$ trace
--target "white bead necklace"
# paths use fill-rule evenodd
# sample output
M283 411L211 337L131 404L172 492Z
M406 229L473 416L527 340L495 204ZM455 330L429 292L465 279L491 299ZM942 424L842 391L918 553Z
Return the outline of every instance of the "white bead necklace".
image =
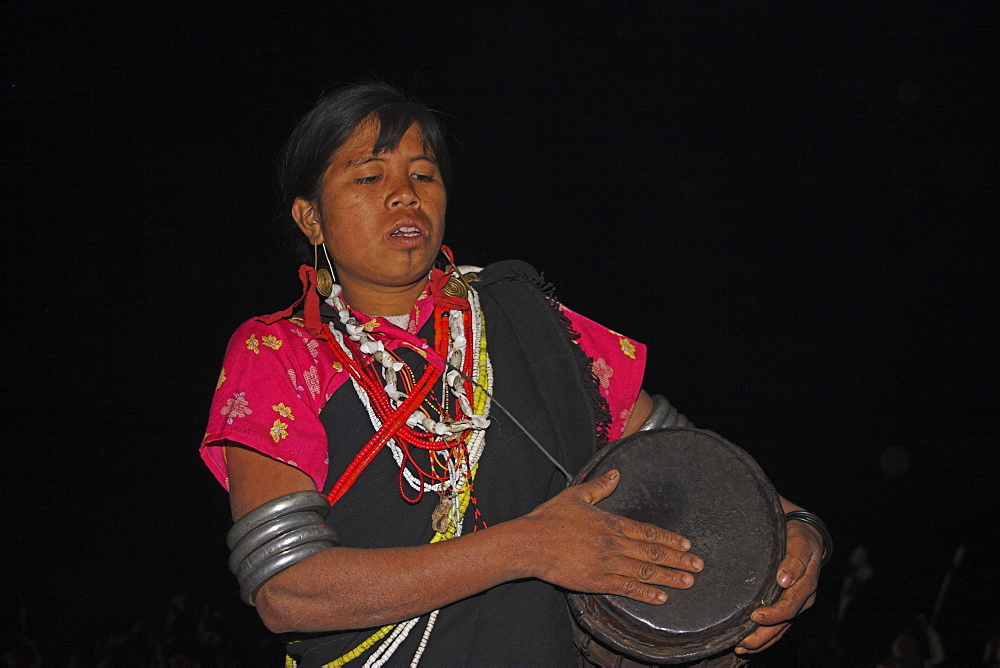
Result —
M448 364L452 367L445 374L444 391L450 393L456 400L464 418L448 422L434 420L417 409L407 419L407 424L411 427L440 437L475 430L467 444L469 470L477 465L485 446L485 431L491 422L488 417L492 401L493 368L487 352L469 344L464 337L464 311L452 309L449 313L449 345ZM340 320L352 340L360 342L360 350L370 355L381 366L385 384L384 388L392 406L396 409L407 396L397 388L397 373L404 365L386 352L382 342L371 337L368 331L353 318L340 296L340 286L334 283L334 292L326 302L338 310ZM472 381L475 386L485 388L482 411L477 413L466 395L461 369L466 355L474 353ZM465 473L454 466L454 460L448 451L444 451L451 479L448 483L423 483L423 491L441 493L448 492L457 493L461 488ZM469 290L469 296L472 337L477 344L483 342L483 316L478 296L474 290ZM381 428L382 422L376 413L364 388L352 379L354 390L365 407L375 431ZM398 465L403 466L404 453L394 439L389 439L387 443ZM330 324L329 329L342 349L353 359L350 349L345 345L342 333ZM420 491L421 483L408 469L404 469L404 477L411 488Z
M448 470L448 481L435 483L422 482L403 465L404 453L393 437L387 443L397 464L402 468L405 479L412 489L442 494L442 499L434 515L443 510L449 521L440 529L435 518L435 541L448 538L449 531L454 537L461 536L464 521L461 499L464 491L467 501L472 476L485 448L485 432L490 423L489 416L492 400L493 370L486 346L483 314L477 292L469 288L468 295L472 343L465 339L465 311L449 310L449 342L447 364L442 387L443 394L450 394L464 417L453 421L433 420L418 409L407 418L408 426L436 435L439 439L473 430L466 446L467 460L457 462L450 448L442 451ZM397 408L407 396L397 388L398 372L404 366L386 351L382 342L374 339L364 327L359 325L340 297L341 287L334 283L332 295L326 301L335 309L350 338L360 343L360 351L371 356L380 366L385 384L384 389L393 408ZM421 618L417 617L398 624L366 661L365 668L381 668L392 656ZM382 424L365 389L352 376L352 384L367 413L376 433ZM410 665L415 668L421 659L440 610L429 613L427 624ZM479 413L466 394L463 375L455 369L462 369L467 355L472 355L472 381L476 403L482 403ZM345 344L344 335L330 324L329 329L337 343L350 359L354 359L350 349ZM409 316L392 316L386 319L402 329L408 325Z

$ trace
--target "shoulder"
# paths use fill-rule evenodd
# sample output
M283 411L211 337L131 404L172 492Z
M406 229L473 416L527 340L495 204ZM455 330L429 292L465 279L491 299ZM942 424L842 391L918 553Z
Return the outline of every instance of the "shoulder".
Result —
M484 286L507 280L522 280L533 281L541 278L541 274L529 263L515 259L509 259L487 265L476 273L479 285Z
M292 319L282 319L269 324L265 322L259 317L254 317L245 321L238 326L232 335L230 345L239 340L254 336L278 335L290 333L294 325Z
M489 293L509 295L513 293L539 295L552 302L557 302L555 287L545 279L544 275L528 263L520 260L512 259L491 264L484 268L473 277L472 285L479 291L485 291Z
M268 336L293 336L298 338L311 339L315 338L305 327L303 320L299 317L293 316L269 321L267 316L258 316L245 321L237 327L232 337L232 341L251 336L263 337Z
M263 364L277 364L284 367L314 364L321 352L320 341L309 332L299 318L289 317L267 323L259 318L252 318L244 322L236 329L229 342L226 355L227 365L239 361L243 364L258 367Z

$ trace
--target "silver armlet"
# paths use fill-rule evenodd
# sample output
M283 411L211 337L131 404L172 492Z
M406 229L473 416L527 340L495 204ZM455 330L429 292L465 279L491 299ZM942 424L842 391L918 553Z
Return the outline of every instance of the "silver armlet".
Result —
M664 396L659 394L652 397L653 404L653 408L648 418L638 430L643 431L657 429L665 427L694 427L687 417L679 413L675 407L671 406Z
M240 598L249 605L254 605L257 592L267 581L282 571L314 554L339 544L336 532L325 524L324 515L330 504L323 495L315 491L301 491L288 494L263 504L238 520L227 534L227 544L231 550L228 567L237 577L240 587Z

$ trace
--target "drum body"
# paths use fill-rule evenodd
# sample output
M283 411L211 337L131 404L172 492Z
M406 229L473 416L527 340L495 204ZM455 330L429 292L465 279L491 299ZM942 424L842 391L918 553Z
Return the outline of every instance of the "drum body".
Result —
M621 661L608 662L608 650L642 664L689 663L728 651L757 627L748 617L754 608L774 602L781 592L774 578L785 547L784 519L779 497L759 466L747 453L712 432L687 428L668 428L637 433L608 445L596 454L575 480L577 484L618 468L622 476L616 492L596 505L606 511L657 525L687 537L692 543L691 551L704 559L705 567L689 590L665 589L669 600L659 607L618 596L606 595L568 594L568 601L573 617L587 635L578 634L578 644L584 655L602 665L623 665Z

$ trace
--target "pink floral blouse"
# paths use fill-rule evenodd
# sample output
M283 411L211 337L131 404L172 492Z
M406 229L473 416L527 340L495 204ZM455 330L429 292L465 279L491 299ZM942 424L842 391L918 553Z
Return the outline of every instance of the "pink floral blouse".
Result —
M328 464L326 431L318 416L331 395L350 378L348 371L335 361L327 344L314 338L297 318L280 320L270 325L255 319L246 322L237 329L229 344L212 402L210 415L200 452L203 459L220 483L228 489L224 441L233 441L302 470L321 489L326 479ZM578 343L593 362L593 371L611 411L612 421L609 436L612 440L622 435L640 391L646 356L646 346L602 326L561 305L580 337ZM417 301L411 316L410 332L418 331L433 311L429 296ZM386 349L394 348L392 342L386 342Z

